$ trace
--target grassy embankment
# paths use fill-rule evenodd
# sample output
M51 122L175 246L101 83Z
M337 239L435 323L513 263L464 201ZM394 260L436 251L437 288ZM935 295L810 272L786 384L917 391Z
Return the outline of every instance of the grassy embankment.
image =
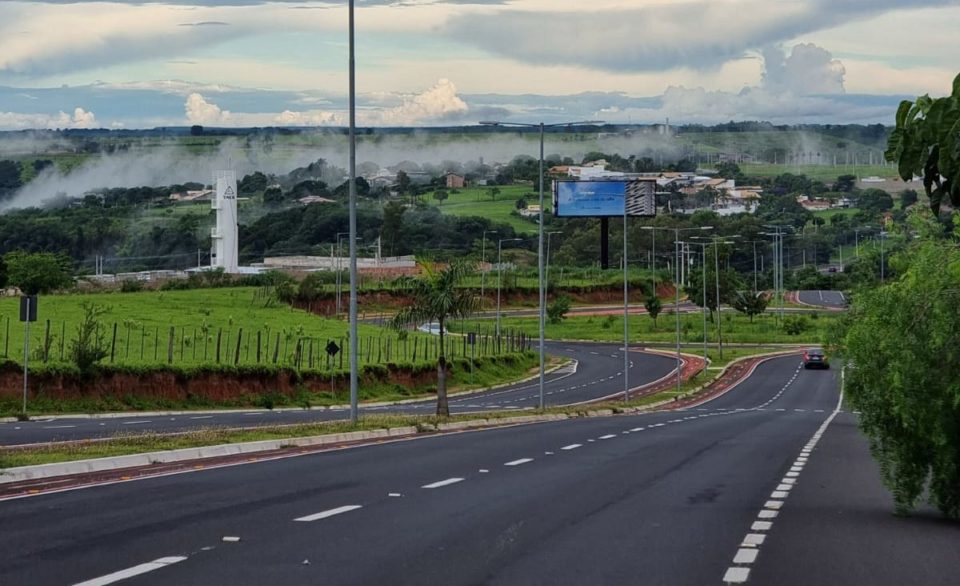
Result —
M186 378L210 373L271 378L285 370L299 376L344 378L349 365L346 322L326 319L264 299L261 289L247 287L199 290L43 296L39 302L39 321L31 325L31 370L37 375L62 373L74 377L81 376L70 356L84 312L83 304L93 304L105 309L98 319L107 354L97 367L101 373L120 372L138 375L169 371ZM133 394L123 397L103 396L70 400L52 398L35 388L30 404L30 412L82 412L135 409L338 404L346 401L343 391L320 393L300 389L293 395L269 392L262 395L240 393L234 399L214 401L193 395L181 401ZM397 365L414 373L429 373L435 364L438 337L416 332L406 333L360 324L358 361L365 374L386 375L388 365ZM467 350L467 356L477 359L472 370L459 337L450 337L447 354L453 360L453 386L480 387L522 377L533 364L527 355L504 360L492 358L492 343ZM22 364L24 329L18 318L18 299L0 299L0 357ZM361 388L362 400L390 400L420 396L433 390L430 384L413 388L385 382L383 376L372 376ZM0 398L0 414L20 411L16 397ZM329 361L324 347L332 340L343 350Z
M722 333L724 343L767 344L819 344L836 317L826 313L813 313L796 316L785 315L786 320L796 318L804 320L805 328L800 334L792 335L785 332L771 309L769 313L755 317L752 323L743 314L723 312ZM552 339L603 341L620 341L623 337L623 317L619 315L599 316L574 316L566 317L560 324L546 323L546 337ZM663 312L655 323L648 315L632 315L629 319L629 329L631 340L648 343L669 343L675 341L675 316ZM687 344L703 343L703 316L699 313L681 314L681 342ZM534 317L517 317L503 316L501 320L501 327L525 332L532 337L538 334L538 319ZM716 323L708 320L707 325L708 342L716 343L717 335Z

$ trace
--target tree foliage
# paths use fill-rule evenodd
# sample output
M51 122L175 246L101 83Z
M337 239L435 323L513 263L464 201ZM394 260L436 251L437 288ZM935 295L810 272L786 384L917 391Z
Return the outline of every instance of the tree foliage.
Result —
M919 96L915 102L906 100L901 103L896 116L896 127L889 138L886 160L897 163L899 174L904 181L912 180L914 176L921 176L934 213L938 214L942 202L949 201L953 207L960 207L960 74L954 80L951 96L933 99L929 95Z
M571 305L571 298L566 295L560 295L548 306L546 311L548 320L552 324L560 324L565 318L567 313L570 309Z
M735 310L748 316L752 323L754 316L762 314L766 309L770 299L762 292L742 291L737 291L734 295L732 301L732 306Z
M860 425L870 439L873 452L879 462L884 482L893 493L897 510L904 513L914 507L927 488L931 502L949 517L960 518L960 371L955 366L960 363L960 314L956 309L960 301L960 253L952 241L924 239L895 261L905 266L902 276L892 283L857 294L844 331L837 336L840 349L852 366L847 371L847 393L855 408L861 411Z
M473 266L463 262L456 262L440 270L429 264L423 265L424 274L421 278L407 277L397 280L398 289L404 290L412 302L397 313L392 320L392 326L400 331L411 325L417 326L435 322L439 325L440 347L438 361L437 408L436 412L438 416L449 416L449 406L447 398L446 381L445 329L448 320L468 317L478 309L479 301L472 291L459 286L462 281L473 272Z
M653 294L647 297L645 301L645 308L648 314L654 322L654 327L656 327L657 318L662 310L662 303L658 296Z
M72 286L72 262L70 258L64 255L49 253L30 253L15 251L6 254L3 259L7 269L7 275L9 283L18 287L24 293L28 295L43 294Z

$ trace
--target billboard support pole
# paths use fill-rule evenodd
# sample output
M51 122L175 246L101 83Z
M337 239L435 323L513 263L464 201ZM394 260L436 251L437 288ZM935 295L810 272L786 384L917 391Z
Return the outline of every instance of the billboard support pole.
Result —
M601 269L606 270L609 268L609 218L605 217L600 217L600 257Z
M628 235L627 208L626 201L624 205L623 222L623 281L624 303L624 362L623 366L624 384L624 402L629 402L629 325L628 321L629 313L628 276Z

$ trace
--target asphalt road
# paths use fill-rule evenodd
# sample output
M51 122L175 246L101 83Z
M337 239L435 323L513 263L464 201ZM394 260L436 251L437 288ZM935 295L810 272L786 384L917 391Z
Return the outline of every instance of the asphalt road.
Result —
M846 307L846 299L842 292L825 290L819 290L815 291L798 291L799 302L809 305L831 308L842 308Z
M734 568L754 584L954 584L957 576L956 527L927 519L901 521L893 517L861 439L842 412L833 427L822 427L837 405L836 371L803 371L796 356L771 360L722 398L687 411L586 419L438 436L135 481L0 502L0 584L107 584L116 578L138 574L124 584L156 584L721 584ZM805 471L795 472L797 453L810 449ZM756 560L734 562L745 548L760 552ZM759 549L740 547L746 541L763 541ZM808 447L821 434L821 446Z
M343 409L326 410L252 410L240 412L211 412L164 416L134 414L115 418L39 418L33 421L0 423L0 445L14 445L104 437L123 432L177 432L206 427L248 427L348 419L350 411ZM596 399L622 392L624 387L622 345L581 343L548 343L547 350L550 354L575 359L577 364L546 376L544 392L546 405L567 405ZM539 388L537 379L497 389L450 399L451 414L494 410L534 408L539 405ZM660 379L675 370L675 358L631 351L631 367L628 381L632 388ZM392 406L362 408L363 413L406 413L429 414L435 412L435 398L422 401Z

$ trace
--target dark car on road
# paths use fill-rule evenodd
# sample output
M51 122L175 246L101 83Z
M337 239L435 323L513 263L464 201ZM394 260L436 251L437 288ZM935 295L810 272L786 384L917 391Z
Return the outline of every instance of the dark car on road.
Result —
M818 368L829 369L829 362L823 350L819 348L811 348L804 351L803 358L803 364L805 369Z

